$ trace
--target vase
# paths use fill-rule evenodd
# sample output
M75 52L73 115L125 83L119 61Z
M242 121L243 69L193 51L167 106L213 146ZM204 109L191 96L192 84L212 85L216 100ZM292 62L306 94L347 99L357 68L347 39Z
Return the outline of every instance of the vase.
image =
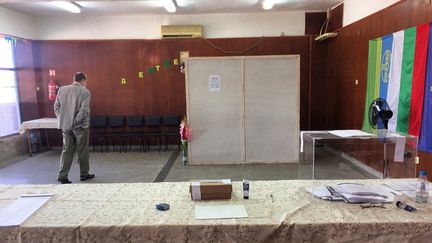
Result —
M183 165L187 165L187 161L188 159L187 155L183 154L182 158L183 164Z
M188 160L187 151L188 150L182 150L182 159L183 165L187 165Z

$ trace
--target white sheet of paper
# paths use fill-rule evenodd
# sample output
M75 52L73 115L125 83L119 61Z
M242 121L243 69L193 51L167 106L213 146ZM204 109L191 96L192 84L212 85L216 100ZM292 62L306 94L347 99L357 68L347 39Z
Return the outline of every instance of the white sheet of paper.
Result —
M332 131L328 131L328 133L341 137L346 137L363 136L372 136L372 134L359 130L334 130Z
M389 181L385 183L388 187L394 190L399 191L415 191L416 189L416 182L415 180L412 180L408 181Z
M52 194L35 194L31 195L27 194L28 195L24 195L5 208L0 208L0 227L11 226L17 226L21 224L35 212L45 203L51 198Z
M325 187L327 186L317 186L319 187L307 188L306 187L306 191L307 191L313 195L320 198L323 197L330 197L332 196L330 191Z
M196 206L195 209L195 219L219 219L240 218L247 218L248 216L246 209L244 205L214 205L210 206Z
M220 75L210 75L209 78L209 92L220 92L221 90L221 79Z
M325 133L322 131L301 131L300 134L300 152L303 152L304 143L303 140L303 134L306 133L310 134L315 133Z
M405 151L406 137L393 133L395 134L391 134L391 136L396 144L395 148L394 161L397 162L404 162L404 155Z

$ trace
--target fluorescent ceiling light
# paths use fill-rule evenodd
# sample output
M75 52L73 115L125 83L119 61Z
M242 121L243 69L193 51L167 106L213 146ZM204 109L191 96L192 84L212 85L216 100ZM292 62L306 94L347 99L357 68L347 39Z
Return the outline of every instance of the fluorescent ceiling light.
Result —
M51 3L58 7L73 13L80 13L81 11L80 6L73 2L65 1L54 1Z
M168 11L169 13L173 13L176 12L176 7L173 2L172 0L163 0L164 2L164 6L167 12Z
M262 8L265 10L267 10L272 9L272 8L274 4L274 0L263 0L262 4Z

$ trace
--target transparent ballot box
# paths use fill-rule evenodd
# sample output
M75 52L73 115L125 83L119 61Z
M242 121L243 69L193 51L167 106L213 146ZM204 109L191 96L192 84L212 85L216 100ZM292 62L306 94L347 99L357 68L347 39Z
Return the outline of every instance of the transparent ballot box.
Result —
M417 137L405 134L384 130L380 130L375 133L367 133L357 130L338 130L334 131L303 131L300 135L300 151L298 173L298 179L366 179L389 178L412 178L416 177L416 173Z

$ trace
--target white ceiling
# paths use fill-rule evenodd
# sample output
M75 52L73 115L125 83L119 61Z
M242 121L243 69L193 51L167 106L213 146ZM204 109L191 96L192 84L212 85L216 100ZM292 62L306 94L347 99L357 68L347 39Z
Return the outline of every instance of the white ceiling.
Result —
M324 11L344 1L342 0L275 0L275 4L272 10L263 10L261 7L262 0L174 0L177 9L176 13L170 14L197 14L220 13L238 13L257 12L280 11ZM127 15L150 14L157 15L164 14L169 14L164 8L161 0L131 0L127 1L115 0L110 1L74 1L82 7L82 11L81 15ZM31 16L57 16L74 15L52 5L49 1L36 1L28 0L14 1L0 0L0 7L2 7Z

